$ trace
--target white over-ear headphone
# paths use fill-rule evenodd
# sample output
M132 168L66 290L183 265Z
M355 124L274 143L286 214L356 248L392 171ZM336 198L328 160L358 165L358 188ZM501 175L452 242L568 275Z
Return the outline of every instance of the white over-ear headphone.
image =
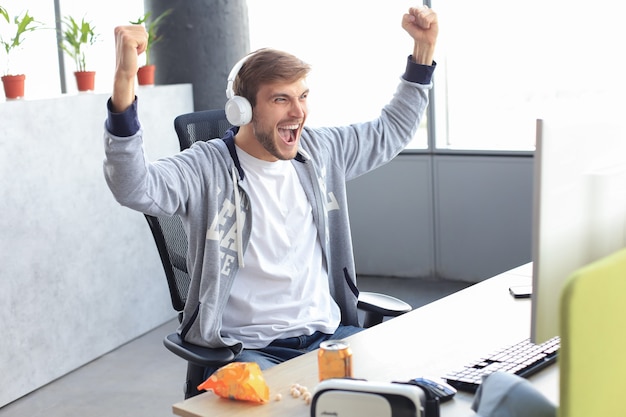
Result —
M233 126L241 126L249 123L252 119L252 104L244 97L235 95L233 88L234 81L243 65L252 54L249 54L244 57L234 65L228 77L226 93L228 100L225 105L225 110L227 119Z

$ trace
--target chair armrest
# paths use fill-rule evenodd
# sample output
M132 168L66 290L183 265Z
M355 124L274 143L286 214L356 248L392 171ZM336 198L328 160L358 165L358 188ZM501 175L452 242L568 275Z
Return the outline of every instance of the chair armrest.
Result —
M365 312L365 317L363 327L369 328L377 324L381 323L384 317L395 317L405 313L411 311L412 307L404 301L388 295L370 292L360 292L357 307Z
M163 341L166 348L178 356L196 365L200 365L205 367L212 366L221 366L226 363L234 360L236 356L229 348L209 348L189 343L183 340L178 333L173 333L166 336Z

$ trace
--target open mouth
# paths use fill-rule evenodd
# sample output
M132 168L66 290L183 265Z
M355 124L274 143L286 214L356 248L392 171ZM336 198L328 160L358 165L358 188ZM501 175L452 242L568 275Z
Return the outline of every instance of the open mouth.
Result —
M283 125L278 127L278 131L279 135L283 141L287 144L292 144L296 142L297 137L297 133L300 126L299 124L292 124L290 125Z

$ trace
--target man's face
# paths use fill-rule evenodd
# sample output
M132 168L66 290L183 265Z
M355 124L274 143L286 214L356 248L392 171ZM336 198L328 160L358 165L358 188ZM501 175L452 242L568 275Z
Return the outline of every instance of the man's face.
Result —
M271 161L280 160L289 160L294 158L297 152L302 130L307 114L307 97L309 92L304 79L291 83L277 83L262 85L257 94L256 104L253 110L252 126L254 134L265 151L260 159Z

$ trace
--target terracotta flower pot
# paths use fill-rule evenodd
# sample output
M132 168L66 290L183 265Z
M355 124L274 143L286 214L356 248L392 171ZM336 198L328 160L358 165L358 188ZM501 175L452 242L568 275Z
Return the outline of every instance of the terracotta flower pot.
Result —
M76 79L78 91L93 91L95 86L95 71L75 71L74 74Z
M155 69L155 65L148 65L139 67L137 75L139 85L154 85Z
M18 99L24 97L24 91L25 77L24 73L19 75L6 75L1 77L4 88L5 94L6 99Z

